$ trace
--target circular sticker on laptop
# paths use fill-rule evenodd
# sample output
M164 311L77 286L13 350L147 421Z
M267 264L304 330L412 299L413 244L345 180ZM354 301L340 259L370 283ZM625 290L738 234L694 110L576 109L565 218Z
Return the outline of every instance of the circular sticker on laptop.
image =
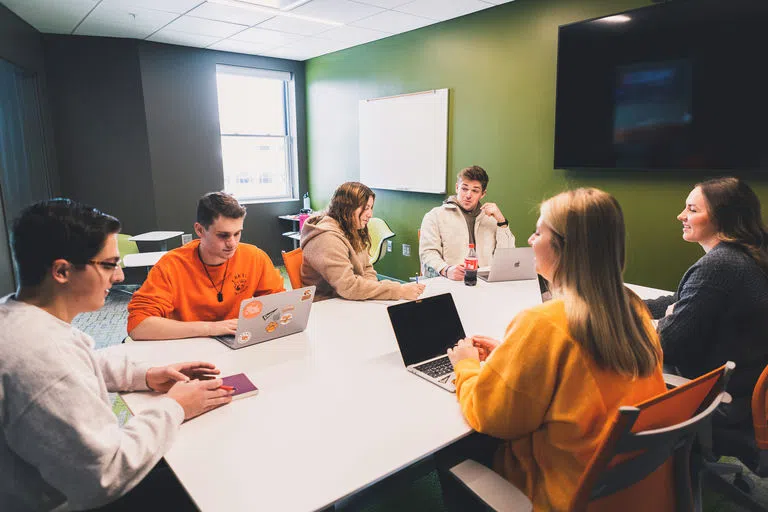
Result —
M279 322L283 325L287 325L291 321L293 317L293 313L284 313L281 317Z
M305 301L311 298L312 294L312 293L311 289L305 289L301 298L301 301Z
M275 330L278 326L277 322L273 321L272 321L267 324L265 329L267 333L271 333L275 331Z
M261 301L255 300L246 304L243 309L242 313L243 319L250 319L255 317L259 315L263 309L263 305Z
M238 343L241 344L247 343L251 338L251 333L248 331L243 331L245 332L241 332L238 338Z
M295 310L295 306L289 304L283 307L282 308L283 315L284 314Z

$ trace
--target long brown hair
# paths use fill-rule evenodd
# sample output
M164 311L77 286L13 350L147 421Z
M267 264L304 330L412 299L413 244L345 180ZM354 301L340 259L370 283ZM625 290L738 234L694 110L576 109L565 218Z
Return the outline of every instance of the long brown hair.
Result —
M757 264L768 275L768 232L761 216L761 207L759 199L749 185L735 177L723 177L705 181L696 185L701 191L707 203L707 207L718 232L718 238L722 241L740 246Z
M647 308L640 298L625 287L622 276L625 263L625 228L622 210L614 197L607 193L593 188L581 188L554 196L541 204L541 220L555 233L551 241L556 258L552 281L554 294L564 300L570 333L594 359L598 367L624 375L646 377L652 374L661 362L660 350Z
M375 193L367 186L358 182L346 182L339 186L334 193L328 206L327 215L336 220L355 251L359 252L370 247L371 241L367 227L358 230L354 229L355 223L354 215L356 208L365 207L370 197L375 200Z

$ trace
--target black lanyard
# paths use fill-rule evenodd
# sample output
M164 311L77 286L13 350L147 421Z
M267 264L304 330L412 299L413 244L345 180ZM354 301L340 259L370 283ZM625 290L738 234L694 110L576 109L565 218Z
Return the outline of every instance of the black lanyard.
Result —
M223 302L223 288L226 278L228 268L229 258L227 260L225 268L225 272L222 280L221 285L217 292L217 298L219 303ZM216 290L216 286L209 273L206 265L202 259L200 252L199 244L197 250L197 254L200 261L207 276L211 283L212 287Z

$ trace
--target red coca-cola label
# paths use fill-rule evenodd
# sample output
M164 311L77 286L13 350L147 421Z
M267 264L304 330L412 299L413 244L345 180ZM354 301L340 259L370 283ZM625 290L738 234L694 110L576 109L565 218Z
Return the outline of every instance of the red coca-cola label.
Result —
M478 268L478 259L476 258L465 258L465 270L477 270Z

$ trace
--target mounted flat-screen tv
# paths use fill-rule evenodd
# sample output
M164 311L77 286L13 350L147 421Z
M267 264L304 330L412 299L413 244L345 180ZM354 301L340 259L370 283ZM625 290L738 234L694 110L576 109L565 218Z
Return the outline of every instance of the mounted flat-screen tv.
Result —
M768 0L673 0L611 16L566 25L559 27L555 137L555 169L599 169L768 171Z

